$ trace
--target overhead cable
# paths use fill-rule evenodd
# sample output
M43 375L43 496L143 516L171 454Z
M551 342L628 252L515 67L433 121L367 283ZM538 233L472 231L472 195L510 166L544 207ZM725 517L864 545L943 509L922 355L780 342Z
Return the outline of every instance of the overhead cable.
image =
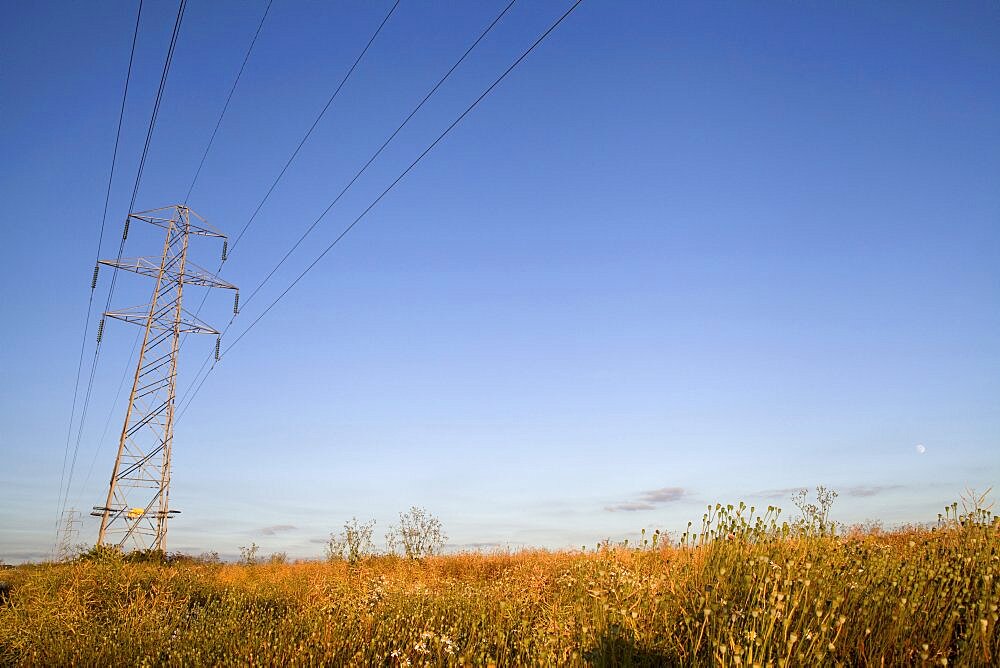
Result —
M268 0L266 7L244 57L235 79L230 89L218 119L212 132L191 183L184 199L184 204L187 203L197 182L206 159L210 151L243 73L271 7L273 0Z
M186 6L188 0L180 0L178 9L149 124L128 209L129 214L133 211L140 185L167 79L174 54L178 37ZM80 419L74 451L66 480L65 491L59 514L61 516L67 501L79 449L81 442L101 349L101 342L99 339L96 345ZM116 283L117 271L113 271L106 304L104 311L109 311ZM127 214L124 232L120 241L116 261L121 261L128 228L128 216Z
M223 357L287 295L375 206L432 150L536 48L580 5L583 0L577 0L474 101L392 182L368 206L273 300L269 304L223 351ZM213 364L197 386L182 411L191 403L216 365Z
M327 213L355 183L432 96L509 11L517 0L511 0L480 34L461 56L436 83L372 155L343 188L327 208L323 215ZM243 308L273 276L274 274L312 231L322 219L322 215L309 225L299 238L265 277L251 292L249 296L243 303ZM214 356L210 352L203 361L195 375L191 385L181 398L182 402ZM235 317L235 313L223 331L228 331Z
M293 161L333 103L342 89L357 67L398 6L401 0L396 0L351 66L331 95L276 177L250 217L240 230L229 248L230 252L234 249L271 195Z
M92 313L93 300L97 282L100 255L106 223L111 190L116 166L125 109L135 52L142 10L142 0L139 0L126 75L124 84L114 145L97 245L94 272L89 295L76 373L71 411L67 432L57 503L57 509L61 514L63 490L73 428L80 385L80 380ZM58 527L61 519L57 516L56 521Z

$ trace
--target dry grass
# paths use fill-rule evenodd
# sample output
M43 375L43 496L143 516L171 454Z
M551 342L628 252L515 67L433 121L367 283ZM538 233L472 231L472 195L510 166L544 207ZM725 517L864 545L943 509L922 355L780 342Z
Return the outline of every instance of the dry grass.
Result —
M242 566L238 565L129 563L113 558L67 564L22 566L4 574L12 586L9 602L0 605L0 664L7 665L576 665L996 665L1000 652L997 575L1000 570L1000 531L992 522L952 522L937 529L835 536L793 532L766 518L742 518L740 509L720 508L700 536L686 535L680 545L634 548L617 546L590 553L536 551L494 555L464 554L411 561L394 557L372 557L352 566L345 562Z

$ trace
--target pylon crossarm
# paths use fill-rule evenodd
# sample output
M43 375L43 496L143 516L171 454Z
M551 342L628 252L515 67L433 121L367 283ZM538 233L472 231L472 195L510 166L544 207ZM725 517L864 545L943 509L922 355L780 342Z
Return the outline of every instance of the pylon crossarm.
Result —
M161 271L160 258L148 257L135 257L116 260L99 260L99 264L112 267L155 278L159 276ZM183 276L183 281L185 285L236 290L236 286L223 280L210 272L188 260ZM177 263L171 263L163 268L163 276L172 281L176 281L181 277L177 269Z
M192 262L188 261L185 272L184 281L185 285L191 285L204 287L237 290L237 286L227 282L210 272Z
M153 258L147 257L137 257L133 258L122 258L118 260L99 260L99 264L154 277L159 275L160 269L159 258L154 262Z
M129 511L130 509L124 506L114 507L94 506L92 509L91 515L100 516L106 511L112 513L123 514ZM162 515L168 518L181 513L180 510L171 509L162 513L159 511L148 511L143 513L143 516L147 516L158 517Z
M100 506L93 506L91 514L92 516L101 517L107 514L111 515L113 519L117 519L117 517L125 511L125 507L117 508L112 508Z
M120 541L118 546L122 546L134 533L138 533L151 536L155 536L165 530L164 521L179 513L181 511L164 509L152 510L153 505L159 502L165 492L161 485L157 494L152 497L145 507L133 507L125 514L125 518L131 522ZM149 523L145 528L140 525L144 522ZM148 533L144 531L139 529L148 529ZM152 524L153 520L156 520L156 525ZM153 549L163 549L158 546Z
M149 317L149 305L132 307L104 313L104 316L146 327ZM209 334L217 335L221 333L186 311L183 318L176 324L180 333ZM175 323L154 319L150 324L151 329L157 331L175 331Z
M205 219L195 212L183 206L177 205L141 212L133 213L129 217L134 220L138 220L167 229L172 225L176 225L178 221L177 211L182 211L189 214L190 225L188 234L226 239L226 235L207 223Z

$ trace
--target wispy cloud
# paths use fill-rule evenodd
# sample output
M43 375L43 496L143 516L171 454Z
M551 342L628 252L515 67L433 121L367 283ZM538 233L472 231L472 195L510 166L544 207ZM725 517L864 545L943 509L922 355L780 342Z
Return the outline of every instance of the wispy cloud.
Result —
M605 510L612 512L616 512L621 511L630 512L646 510L652 510L656 508L655 505L643 502L628 502L605 507Z
M808 489L804 486L800 486L798 487L794 487L770 489L763 490L749 494L749 497L769 499L786 498L804 489Z
M689 493L682 487L665 487L644 492L640 494L637 500L606 506L605 510L611 512L631 512L657 509L658 506L678 501L685 497Z
M848 488L844 491L845 496L858 497L868 497L875 496L884 492L901 488L903 485L893 484L887 485L861 485Z
M659 504L677 501L684 497L687 493L685 489L678 487L666 487L646 492L641 495L641 499L646 502Z
M884 484L882 485L857 485L844 488L840 490L835 489L832 491L838 491L842 496L853 497L868 497L875 496L884 492L902 488L902 485L894 484ZM809 487L805 486L798 487L793 487L761 490L747 495L751 497L768 499L787 498L805 489L807 494L811 491Z
M0 564L7 560L17 563L43 561L52 557L51 553L41 551L23 550L4 551L0 557Z
M903 489L906 485L853 485L855 486L832 490L842 496L856 498L865 498L877 495L897 489ZM795 494L804 490L808 496L813 491L804 484L800 487L784 487L777 489L763 489L758 492L752 492L748 497L762 499L789 499Z
M258 532L263 535L268 536L276 535L276 534L295 530L297 527L290 525L273 525L259 529Z

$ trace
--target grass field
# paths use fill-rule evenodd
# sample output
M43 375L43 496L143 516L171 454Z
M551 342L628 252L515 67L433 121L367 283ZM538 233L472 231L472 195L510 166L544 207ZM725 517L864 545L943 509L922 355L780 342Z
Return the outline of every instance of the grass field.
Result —
M1000 658L998 572L1000 568L1000 529L988 513L940 522L938 528L835 535L779 525L772 510L759 517L740 507L713 507L702 531L670 544L612 545L593 551L447 555L414 560L390 556L369 557L354 565L344 561L280 564L134 563L112 556L63 564L28 565L0 572L11 587L7 602L0 602L0 664L7 665L616 665L996 665Z

